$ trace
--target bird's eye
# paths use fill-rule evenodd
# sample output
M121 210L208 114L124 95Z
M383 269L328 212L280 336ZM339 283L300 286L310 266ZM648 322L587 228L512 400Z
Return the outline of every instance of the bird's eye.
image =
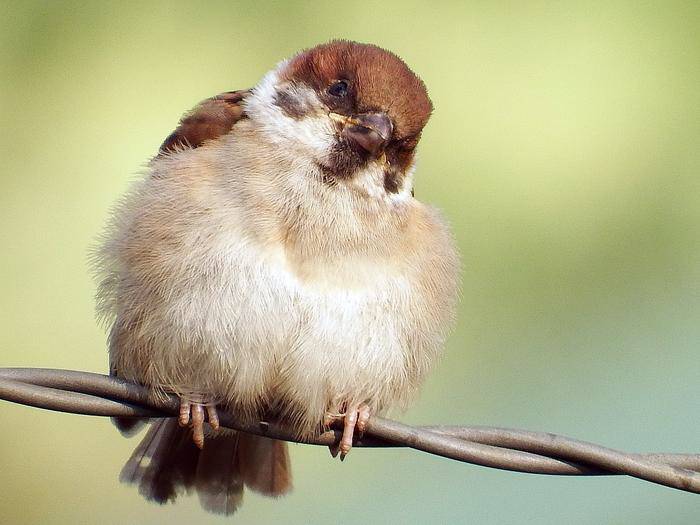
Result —
M348 82L344 80L340 80L333 83L328 89L328 93L333 96L341 98L347 95L348 89Z

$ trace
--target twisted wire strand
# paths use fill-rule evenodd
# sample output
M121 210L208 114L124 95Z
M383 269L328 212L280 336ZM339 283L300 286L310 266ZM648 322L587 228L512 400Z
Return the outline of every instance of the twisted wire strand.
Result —
M372 417L363 436L355 443L355 447L407 447L455 460L498 469L537 474L558 475L627 475L680 490L700 493L700 454L674 454L662 453L642 454L628 453L550 433L481 426L431 426L413 427L380 417ZM152 396L148 388L106 375L76 371L35 368L0 368L0 399L43 409L96 416L149 417L169 417L178 415L179 399L175 396ZM303 440L277 422L262 422L254 423L237 421L234 415L220 411L220 421L223 426L236 430L287 441L327 446L337 443L342 433L338 430L329 430L313 438Z

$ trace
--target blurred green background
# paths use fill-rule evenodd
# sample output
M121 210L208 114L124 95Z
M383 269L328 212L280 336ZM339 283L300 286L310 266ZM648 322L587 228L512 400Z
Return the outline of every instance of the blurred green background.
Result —
M302 48L337 37L375 43L399 53L427 83L436 109L421 142L416 195L442 208L451 221L464 258L463 298L458 327L415 408L398 417L410 423L490 424L556 432L628 450L700 452L700 147L700 8L698 2L440 2L386 1L379 3L232 2L4 2L0 6L0 364L106 371L105 335L93 320L93 285L85 258L113 205L184 112L202 98L227 90L251 87L276 62ZM700 497L630 479L541 477L488 470L405 450L354 452L343 465L317 447L294 446L295 492L279 502L248 494L235 523L545 523L686 524L700 520ZM0 411L0 523L211 523L224 521L201 511L195 497L162 508L144 503L133 488L118 484L117 473L137 441L122 439L106 419L52 413L1 402Z

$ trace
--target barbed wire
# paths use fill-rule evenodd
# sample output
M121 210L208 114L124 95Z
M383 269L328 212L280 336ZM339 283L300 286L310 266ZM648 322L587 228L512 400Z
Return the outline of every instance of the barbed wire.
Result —
M355 442L354 447L407 447L458 461L505 470L536 474L559 475L626 475L687 492L700 493L700 454L628 453L554 434L485 426L428 426L414 427L376 416L371 418L362 437ZM165 417L178 416L179 400L176 396L154 396L148 388L106 375L76 371L38 368L0 368L0 399L38 408L84 415L132 417ZM281 424L274 422L238 422L233 414L219 412L221 425L235 430L291 442L328 446L338 442L342 432L333 428L311 439L301 439Z

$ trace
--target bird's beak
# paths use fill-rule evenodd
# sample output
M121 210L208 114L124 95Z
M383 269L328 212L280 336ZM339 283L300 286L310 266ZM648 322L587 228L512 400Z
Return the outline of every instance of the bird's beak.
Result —
M376 113L366 113L349 116L345 116L334 113L330 113L330 117L343 125L342 134L350 140L359 146L374 158L378 158L383 152L391 136L393 130L393 126L391 120L386 113L378 112Z

